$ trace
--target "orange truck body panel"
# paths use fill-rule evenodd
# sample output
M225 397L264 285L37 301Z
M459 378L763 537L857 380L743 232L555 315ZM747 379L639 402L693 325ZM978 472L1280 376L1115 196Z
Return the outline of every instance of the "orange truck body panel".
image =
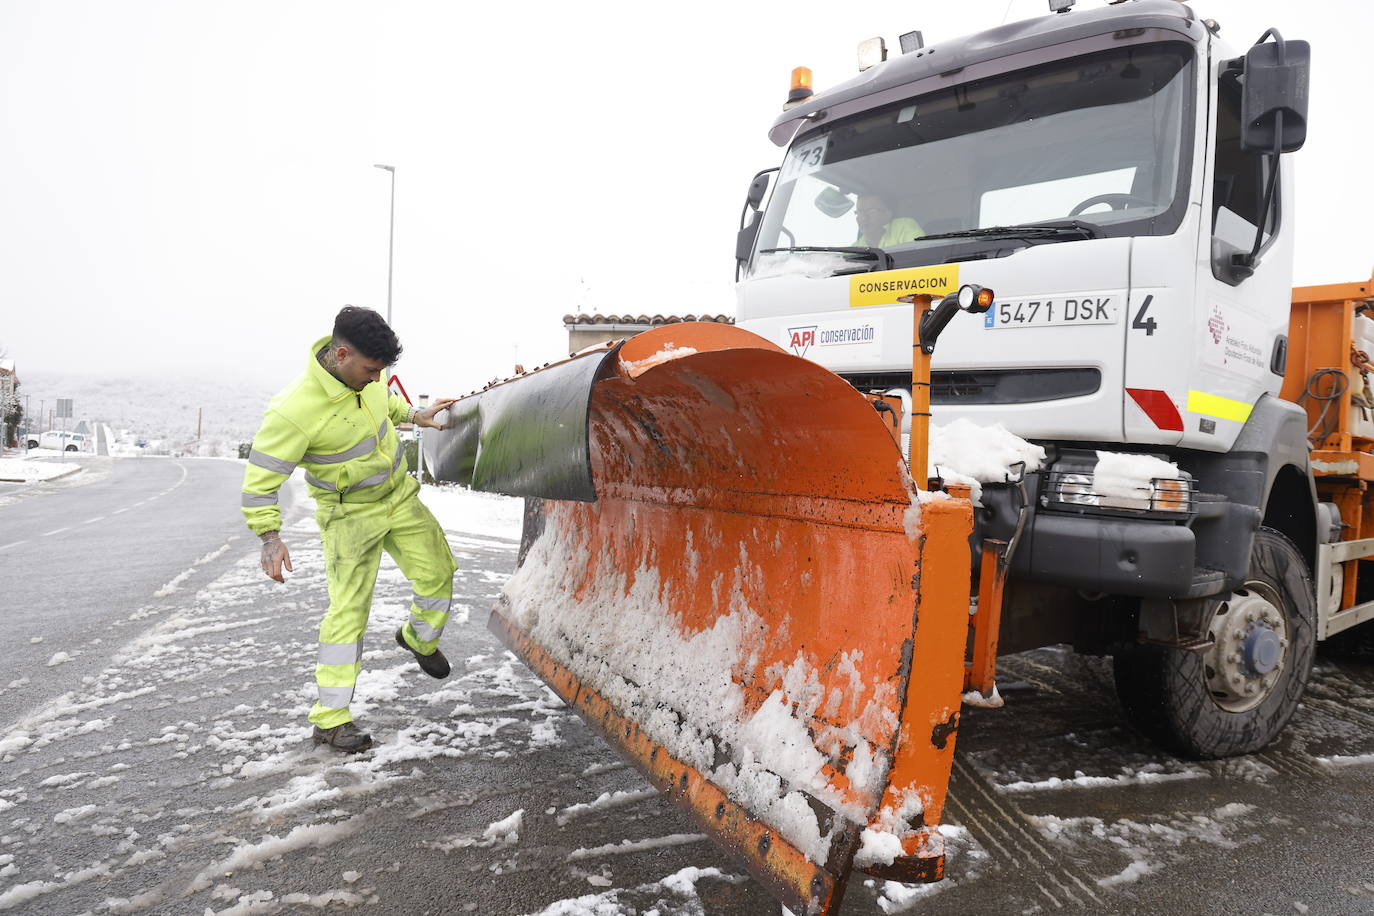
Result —
M1310 430L1324 423L1330 431L1311 440L1313 469L1320 498L1337 504L1344 525L1341 541L1374 537L1374 512L1369 511L1369 482L1374 480L1374 430L1356 423L1362 409L1353 397L1362 385L1356 337L1353 328L1357 308L1374 300L1374 278L1365 282L1299 287L1293 290L1287 370L1280 396L1305 406ZM1359 573L1370 561L1347 562L1339 608L1354 606ZM1322 416L1324 401L1313 395L1332 395L1326 419Z

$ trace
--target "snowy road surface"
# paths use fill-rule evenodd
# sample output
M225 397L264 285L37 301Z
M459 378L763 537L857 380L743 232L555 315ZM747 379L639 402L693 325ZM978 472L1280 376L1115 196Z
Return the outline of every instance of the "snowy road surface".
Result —
M380 575L355 712L381 744L354 758L311 746L304 715L314 694L311 666L325 580L314 522L299 506L286 529L297 573L282 587L261 576L254 543L232 531L216 546L163 544L170 566L195 572L170 591L143 588L109 596L123 610L63 631L65 652L83 653L60 691L35 686L50 653L9 652L0 703L23 697L23 714L6 714L0 734L0 911L49 914L378 912L567 916L753 916L778 912L758 886L598 740L485 631L485 613L514 564L519 504L482 495L426 490L458 556L455 615L441 643L456 667L448 681L428 680L390 636L404 618L410 589L388 559ZM1374 913L1374 675L1370 662L1320 660L1308 700L1280 745L1252 758L1200 764L1174 760L1133 735L1122 723L1104 666L1050 649L1003 660L1004 710L965 710L949 807L950 879L916 890L856 879L845 913ZM181 530L181 499L157 507L159 527ZM22 610L20 620L51 629L51 613ZM171 461L151 489L159 494L178 479ZM232 507L239 483L216 484ZM35 505L75 491L65 490L23 501Z
M0 639L10 671L21 671L27 683L0 693L0 722L11 722L36 698L62 693L102 668L119 643L143 626L127 619L145 603L161 599L169 607L185 599L182 590L209 582L231 542L244 545L249 537L235 503L226 501L226 494L238 491L243 464L220 459L103 459L83 455L62 463L80 465L79 473L47 484L0 484L0 601ZM20 677L0 675L0 689Z

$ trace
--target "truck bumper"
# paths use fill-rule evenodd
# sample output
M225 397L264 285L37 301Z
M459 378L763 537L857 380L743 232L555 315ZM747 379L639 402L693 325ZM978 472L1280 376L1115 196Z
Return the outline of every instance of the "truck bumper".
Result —
M1217 502L1186 524L1158 518L1137 518L1044 510L1039 503L1038 478L1032 474L1027 481L1032 510L1012 561L1012 576L1114 595L1181 599L1201 597L1236 588L1243 580L1250 536L1258 522L1257 509ZM1019 500L1012 488L995 485L985 486L972 547L979 551L982 537L1010 540L1015 529ZM1235 533L1237 561L1217 564L1200 562L1197 525L1224 525Z
M1196 547L1194 533L1189 528L1155 521L1036 513L1013 560L1013 570L1030 578L1112 594L1148 597L1186 597L1193 591Z

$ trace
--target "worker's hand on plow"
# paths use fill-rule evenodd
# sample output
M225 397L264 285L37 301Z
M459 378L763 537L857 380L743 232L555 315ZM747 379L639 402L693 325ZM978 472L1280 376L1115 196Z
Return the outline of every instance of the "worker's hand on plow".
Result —
M262 536L262 544L260 561L264 573L270 578L280 583L284 583L283 570L293 572L288 549L276 532L268 532Z
M412 421L418 426L440 429L444 428L441 424L435 423L434 418L438 413L453 404L458 399L450 398L440 398L426 409L417 413Z

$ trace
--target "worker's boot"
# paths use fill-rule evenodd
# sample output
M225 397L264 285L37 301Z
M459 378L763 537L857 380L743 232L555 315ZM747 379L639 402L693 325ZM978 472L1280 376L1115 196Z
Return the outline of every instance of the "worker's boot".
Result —
M396 630L396 642L404 649L412 653L422 670L432 677L440 679L445 678L449 675L451 670L450 665L443 653L437 648L430 654L424 655L411 648L405 640L403 635L404 625Z
M313 740L315 744L326 744L337 750L345 752L356 752L364 750L372 746L373 741L370 735L363 732L354 722L350 721L326 730L315 725L313 732Z

